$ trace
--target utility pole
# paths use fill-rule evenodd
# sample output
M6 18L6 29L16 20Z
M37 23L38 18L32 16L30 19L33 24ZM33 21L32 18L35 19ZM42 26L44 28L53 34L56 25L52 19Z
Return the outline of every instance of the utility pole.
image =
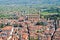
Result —
M22 40L22 34L19 35L19 40Z
M28 40L30 40L30 34L28 24L27 24L28 36Z
M57 23L56 25L57 22L55 18L54 22L55 28L56 31L57 27Z
M39 33L38 35L38 40L41 40Z
M54 16L54 24L53 25L55 26L55 30L52 36L51 35L51 40L53 40L53 37L56 31L57 27L57 18L58 17Z
M36 32L38 33L38 40L43 40L41 38L40 31Z

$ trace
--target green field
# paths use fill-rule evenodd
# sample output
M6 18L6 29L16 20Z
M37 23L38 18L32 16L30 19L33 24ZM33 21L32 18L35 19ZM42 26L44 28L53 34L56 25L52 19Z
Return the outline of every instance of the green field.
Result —
M15 11L15 12L20 12L26 14L38 13L42 9L44 10L40 12L41 15L51 15L51 14L60 14L60 8L55 6L47 6L47 7L41 6L41 5L39 6L39 5L34 5L32 6L32 5L31 6L4 6L3 4L2 6L0 5L0 18L8 18L13 15L12 14L15 14L13 13L11 14L11 12L14 12ZM43 8L47 9L47 10L45 10ZM36 6L38 6L36 7ZM49 11L49 10L51 10ZM57 10L59 10L57 11ZM51 11L51 12L50 12Z

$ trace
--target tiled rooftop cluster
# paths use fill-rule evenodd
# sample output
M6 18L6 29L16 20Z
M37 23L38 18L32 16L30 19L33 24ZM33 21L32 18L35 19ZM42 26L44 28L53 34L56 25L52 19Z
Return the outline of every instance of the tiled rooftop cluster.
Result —
M52 39L52 40L60 40L60 34L59 33L60 32L60 28L57 29L56 32L55 32L55 26L53 25L54 20L46 20L47 19L39 18L39 15L36 14L36 15L27 15L27 16L22 16L19 19L16 20L13 20L13 19L0 19L0 24L4 24L4 27L3 28L0 28L0 40L51 40ZM38 24L36 24L37 22L43 22L45 25L38 25ZM51 38L53 34L53 39ZM60 24L59 24L60 25ZM55 32L55 33L54 32Z

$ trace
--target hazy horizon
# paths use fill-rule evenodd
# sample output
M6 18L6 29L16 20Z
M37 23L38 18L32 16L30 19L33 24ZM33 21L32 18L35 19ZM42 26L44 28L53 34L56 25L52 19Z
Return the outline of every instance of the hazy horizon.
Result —
M45 5L43 4L54 5L58 5L59 7L60 3L60 0L0 0L0 5L12 5L13 4L18 5L22 5L20 4L25 5L23 4L28 5L36 4L39 5L37 4Z

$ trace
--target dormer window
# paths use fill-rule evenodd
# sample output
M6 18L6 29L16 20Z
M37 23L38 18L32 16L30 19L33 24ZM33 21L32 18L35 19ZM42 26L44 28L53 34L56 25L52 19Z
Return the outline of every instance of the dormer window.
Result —
M28 17L26 16L25 20L28 20Z
M18 27L18 24L13 24L14 27Z
M23 22L25 20L20 20L17 22Z
M19 26L19 27L23 27L20 23Z
M6 33L2 33L2 36L6 36L7 34Z
M1 28L0 31L1 32L2 32Z
M8 22L4 25L6 26L10 26L10 22Z

